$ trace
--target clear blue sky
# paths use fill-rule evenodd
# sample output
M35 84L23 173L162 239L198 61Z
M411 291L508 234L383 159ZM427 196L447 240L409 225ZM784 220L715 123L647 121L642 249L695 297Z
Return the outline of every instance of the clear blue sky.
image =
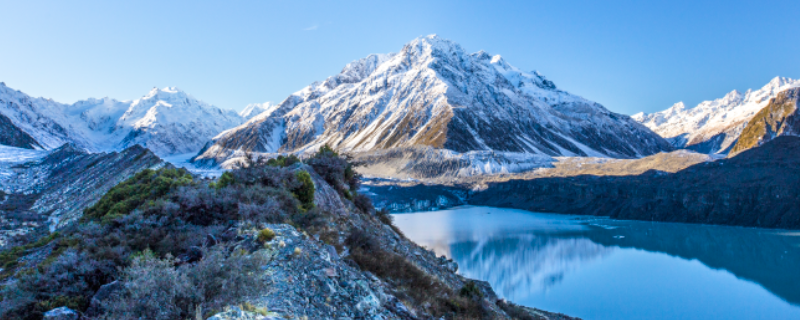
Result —
M153 87L176 86L200 99L223 108L239 110L249 103L281 100L310 83L337 73L346 63L373 53L395 52L414 37L435 33L459 43L469 52L482 50L504 56L509 63L525 70L539 70L561 88L603 104L610 110L627 114L662 110L681 100L692 106L704 100L720 97L732 89L759 88L775 76L800 77L800 1L474 1L184 1L0 1L0 81L29 94L69 103L90 97L139 98Z

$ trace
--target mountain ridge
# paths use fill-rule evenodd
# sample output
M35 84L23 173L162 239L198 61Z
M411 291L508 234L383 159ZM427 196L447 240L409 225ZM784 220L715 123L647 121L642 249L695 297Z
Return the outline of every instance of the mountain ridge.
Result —
M174 87L154 88L147 94L138 99L122 101L109 98L91 98L71 104L62 104L49 99L31 97L23 92L9 88L4 83L0 83L0 114L6 118L21 131L30 136L37 144L46 149L54 149L66 143L71 143L82 149L92 152L119 151L136 144L140 144L152 150L161 156L196 152L212 137L224 130L242 123L244 119L233 110L223 110L196 99L190 95Z
M641 112L630 116L635 120L641 123L668 140L677 148L685 148L704 153L728 153L746 126L748 121L781 91L800 86L800 79L794 79L783 77L775 77L763 87L757 90L749 89L743 93L737 90L733 90L721 98L702 102L693 108L687 108L683 102L678 102L669 108L662 111L649 114Z
M196 161L219 164L247 152L271 153L306 152L325 144L344 151L361 151L420 146L448 149L458 152L478 150L521 152L553 156L601 156L630 158L671 150L670 145L648 129L624 115L612 113L599 104L561 90L540 74L523 72L509 64L499 55L492 56L483 51L469 54L455 42L432 35L412 40L397 53L371 55L347 64L340 73L320 82L315 82L289 96L267 116L257 116L240 126L221 133L196 157Z

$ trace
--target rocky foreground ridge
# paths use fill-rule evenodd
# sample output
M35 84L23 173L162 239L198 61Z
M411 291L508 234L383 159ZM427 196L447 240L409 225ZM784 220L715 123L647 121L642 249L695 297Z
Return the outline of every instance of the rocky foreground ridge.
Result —
M350 164L329 149L324 149L305 161L293 157L276 159L226 173L216 180L202 179L181 168L145 169L112 188L102 198L86 208L78 220L46 236L0 252L0 316L4 319L297 319L365 318L409 319L571 319L566 316L523 307L498 299L488 284L458 276L455 263L407 240L393 225L386 211L375 211L368 198L358 193L359 181Z

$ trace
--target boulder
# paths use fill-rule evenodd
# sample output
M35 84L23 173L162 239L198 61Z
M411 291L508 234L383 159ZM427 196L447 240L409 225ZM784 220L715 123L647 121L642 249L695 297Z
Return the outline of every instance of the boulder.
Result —
M79 314L75 311L67 307L60 307L51 310L45 313L43 319L46 320L76 320L79 318Z
M99 289L92 298L90 302L90 306L86 313L87 315L91 316L100 314L102 311L102 302L108 299L115 292L122 288L122 283L118 281L114 281L104 285L99 288Z

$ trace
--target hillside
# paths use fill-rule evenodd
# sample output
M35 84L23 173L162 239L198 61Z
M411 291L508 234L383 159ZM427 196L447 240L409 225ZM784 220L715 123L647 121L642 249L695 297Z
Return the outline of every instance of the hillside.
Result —
M357 192L359 180L349 163L331 150L324 149L302 162L291 156L226 173L216 181L200 179L182 169L168 168L141 171L113 188L96 203L86 209L78 223L38 240L0 253L2 284L0 314L4 319L40 319L45 315L60 313L96 319L265 319L288 318L328 319L349 318L414 319L572 319L566 316L518 306L498 298L486 283L467 279L457 273L457 264L411 242L396 230L387 212L375 210L367 198Z
M771 99L767 106L758 112L748 123L737 142L731 151L729 156L733 156L748 149L756 147L765 143L779 136L787 135L796 136L800 135L800 118L797 113L798 109L798 102L800 99L800 88L793 88L779 93L776 97Z
M747 150L729 159L700 163L672 174L668 173L649 171L639 175L615 177L583 176L560 178L544 178L529 180L512 180L507 182L489 183L485 190L474 193L467 201L471 204L517 208L534 211L608 216L618 219L716 224L775 228L800 229L800 191L796 187L800 179L800 137L781 136L765 143L760 147Z
M627 116L610 112L601 105L556 88L555 84L537 72L524 72L509 64L499 55L492 56L482 51L470 54L454 42L433 35L418 38L405 45L398 53L371 55L346 65L340 73L321 82L316 82L288 97L273 111L256 116L241 126L223 132L196 157L196 161L211 165L222 164L232 159L245 157L248 152L269 153L308 152L326 144L345 152L362 152L396 148L429 147L463 153L471 151L513 152L547 156L588 156L634 158L672 149L667 142Z
M10 239L30 233L32 238L65 227L79 218L82 214L84 208L95 203L111 188L136 173L147 168L163 165L162 161L150 151L137 145L119 152L103 153L88 153L68 144L51 151L32 153L27 156L5 147L0 153L6 156L0 158L0 199L0 247L5 246Z

